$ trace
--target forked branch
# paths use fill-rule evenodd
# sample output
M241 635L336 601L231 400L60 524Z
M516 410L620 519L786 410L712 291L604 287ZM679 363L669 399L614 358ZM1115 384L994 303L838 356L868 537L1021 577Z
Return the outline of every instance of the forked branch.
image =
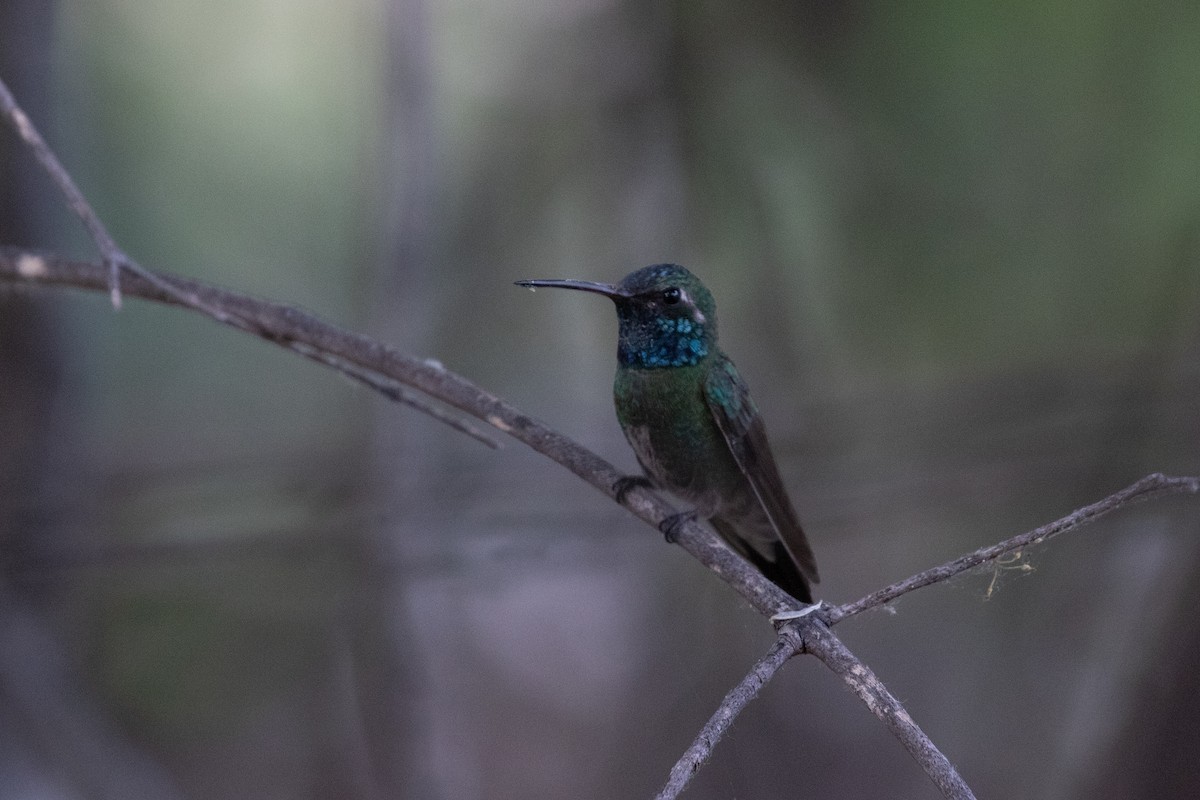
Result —
M989 564L1012 552L1080 528L1126 506L1170 494L1200 494L1200 477L1170 476L1154 473L1095 503L1084 506L1058 520L909 577L851 603L821 609L809 617L786 623L780 630L780 638L735 689L730 692L671 771L670 778L657 800L674 800L732 724L738 714L789 657L804 650L817 657L844 680L876 716L899 739L948 798L973 798L970 788L886 688L827 628L861 612L889 603L911 591L951 579L964 572ZM788 635L796 645L788 647Z

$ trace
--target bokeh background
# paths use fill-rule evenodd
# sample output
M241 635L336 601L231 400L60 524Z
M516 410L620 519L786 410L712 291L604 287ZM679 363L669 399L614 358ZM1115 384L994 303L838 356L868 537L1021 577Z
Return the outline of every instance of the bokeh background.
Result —
M511 281L536 276L615 280L642 264L673 260L693 267L718 297L724 344L751 383L822 568L821 596L840 602L1098 499L1152 471L1200 474L1200 6L1181 2L908 3L553 0L220 0L5 0L0 6L0 70L127 251L144 264L291 303L448 365L632 471L609 400L616 323L610 305L595 297L519 291ZM7 798L602 798L651 796L719 699L771 643L771 628L714 577L594 490L516 443L496 452L277 349L185 313L131 301L117 314L101 295L1 288L0 293L0 796ZM1136 506L1008 565L905 597L895 608L838 627L984 798L1184 798L1200 794L1200 615L1200 497ZM935 798L937 792L896 741L820 665L797 658L738 722L687 798ZM91 257L94 251L7 127L0 134L0 241Z

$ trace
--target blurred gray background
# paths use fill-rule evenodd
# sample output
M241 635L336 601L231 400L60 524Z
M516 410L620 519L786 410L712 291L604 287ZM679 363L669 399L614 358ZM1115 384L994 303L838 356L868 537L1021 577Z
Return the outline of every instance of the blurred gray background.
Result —
M610 408L616 322L610 304L593 297L516 289L519 277L613 279L649 262L678 261L697 271L718 297L723 343L753 388L824 575L819 594L838 603L1096 500L1152 471L1200 472L1200 6L1177 2L1004 4L730 1L663 4L544 0L4 2L0 6L0 70L127 251L143 264L299 305L462 373L626 468L635 467ZM652 796L716 703L772 641L771 628L714 577L594 490L516 443L496 452L282 351L183 312L131 301L116 314L103 296L0 288L0 798L603 798ZM1200 794L1199 497L1136 506L998 570L969 575L838 627L984 798L1184 798ZM687 798L929 798L937 792L896 741L816 662L797 658L737 723ZM94 251L7 127L0 134L0 241L91 257Z

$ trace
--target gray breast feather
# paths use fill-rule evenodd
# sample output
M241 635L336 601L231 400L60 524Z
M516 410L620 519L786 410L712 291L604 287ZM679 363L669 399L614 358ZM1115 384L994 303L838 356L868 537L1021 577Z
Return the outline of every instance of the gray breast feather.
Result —
M655 456L655 448L651 445L650 426L629 426L624 432L629 443L647 476L657 488L663 489L693 505L703 517L709 517L718 511L721 504L720 492L711 487L702 474L694 471L690 481L685 484L674 483ZM697 464L697 470L702 468Z

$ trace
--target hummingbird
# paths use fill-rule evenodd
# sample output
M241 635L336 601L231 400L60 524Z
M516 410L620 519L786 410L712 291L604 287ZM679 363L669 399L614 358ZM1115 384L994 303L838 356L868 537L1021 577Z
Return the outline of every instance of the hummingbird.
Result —
M734 364L718 347L715 301L703 283L683 266L659 263L632 272L615 285L579 280L545 279L517 281L517 285L533 288L548 287L586 291L606 296L615 303L619 324L614 399L618 421L646 476L630 477L617 493L639 483L665 490L695 506L695 511L676 516L702 515L732 548L752 562L770 580L801 602L812 603L811 584L819 582L815 559L781 479L759 411ZM663 521L668 540L676 517Z

